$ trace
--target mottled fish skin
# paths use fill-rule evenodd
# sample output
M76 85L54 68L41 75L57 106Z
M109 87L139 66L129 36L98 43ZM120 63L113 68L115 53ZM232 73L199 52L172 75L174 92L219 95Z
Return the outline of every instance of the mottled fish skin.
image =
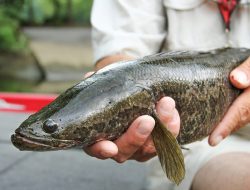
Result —
M69 148L75 146L87 146L104 139L114 140L124 133L137 116L145 114L152 115L154 111L156 102L163 96L170 96L176 101L176 105L181 117L181 130L177 140L182 145L200 140L209 135L213 128L221 119L234 99L239 95L241 91L233 87L229 82L228 78L230 71L240 64L250 56L250 49L241 49L227 48L225 49L220 49L209 52L170 52L149 56L136 60L113 64L102 69L73 87L69 89L49 105L23 122L12 137L12 141L15 146L21 150L43 151L44 150L55 150ZM55 131L45 130L47 119L56 124Z

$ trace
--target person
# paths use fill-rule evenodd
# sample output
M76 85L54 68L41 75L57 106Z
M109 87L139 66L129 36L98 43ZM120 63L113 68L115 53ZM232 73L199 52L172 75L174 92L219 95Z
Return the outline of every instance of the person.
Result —
M218 2L203 0L156 0L152 1L144 0L129 1L125 0L94 0L91 18L93 29L93 44L96 70L118 61L133 59L161 51L178 50L203 50L207 51L228 46L250 48L250 7L247 0L242 0L231 15L230 31L225 30L225 25L218 7ZM208 138L209 144L215 148L208 146L207 139L187 146L188 150L183 150L186 166L186 177L180 185L176 186L167 181L163 173L153 170L149 175L149 182L144 189L204 189L235 189L250 189L250 172L248 168L250 164L250 127L244 127L250 120L250 58L231 72L230 81L236 87L242 89L242 93L233 103L224 117ZM154 127L155 120L147 114L139 117L134 121L125 134L113 142L109 141L101 141L84 150L90 155L102 159L112 158L121 164L130 159L144 162L156 156L156 152L150 134ZM164 97L156 104L156 109L162 121L176 137L179 132L181 119L175 106L175 101L170 97ZM153 160L151 167L159 168ZM234 130L238 132L231 135Z

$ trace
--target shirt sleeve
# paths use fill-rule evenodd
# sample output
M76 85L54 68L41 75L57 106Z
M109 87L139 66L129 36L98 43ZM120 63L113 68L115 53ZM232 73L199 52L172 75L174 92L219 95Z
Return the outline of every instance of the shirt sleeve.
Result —
M166 35L166 31L165 22L166 22L162 0L104 0L95 0L93 4L91 16L92 30L92 41L94 53L94 62L106 56L121 53L135 57L139 57L157 52L159 49Z

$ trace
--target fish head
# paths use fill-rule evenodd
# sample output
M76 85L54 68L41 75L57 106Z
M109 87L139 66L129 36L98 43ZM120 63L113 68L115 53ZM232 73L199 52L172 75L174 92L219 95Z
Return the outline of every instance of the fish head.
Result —
M66 149L71 147L76 146L80 143L77 140L58 138L59 135L62 130L63 122L59 119L54 119L51 114L51 116L44 117L43 112L41 113L39 112L33 115L32 115L26 120L15 130L15 134L12 135L11 138L12 143L20 150L43 151L63 149Z
M17 128L14 135L12 135L12 141L15 146L22 150L35 150L39 151L48 150L54 150L70 148L74 146L87 146L93 144L98 141L105 139L113 140L123 133L132 121L142 113L137 110L146 105L145 112L146 113L149 101L147 98L151 98L146 91L144 91L145 95L138 93L138 91L142 91L140 87L130 87L135 85L133 80L126 80L120 76L119 78L114 76L111 72L110 76L108 72L104 71L96 74L86 79L63 93L52 103L37 113L32 115ZM133 106L135 103L140 105L140 101L143 106Z
M70 138L68 139L64 136L60 135L64 130L70 123L70 120L75 120L71 118L71 112L67 113L65 112L64 108L74 109L70 103L71 99L78 94L79 90L72 87L65 92L61 95L55 100L47 106L42 109L36 113L30 116L15 130L15 134L12 135L11 138L12 143L20 150L41 151L55 150L62 149L66 149L75 146L77 146L80 142L75 139Z

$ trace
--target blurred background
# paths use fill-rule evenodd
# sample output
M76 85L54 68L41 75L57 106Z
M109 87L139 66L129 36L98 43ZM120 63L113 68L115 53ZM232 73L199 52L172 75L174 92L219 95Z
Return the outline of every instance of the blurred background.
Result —
M0 91L43 92L48 92L59 93L77 81L81 80L85 72L91 70L93 65L92 60L91 40L90 15L92 0L0 0L0 76L1 82L0 87Z
M0 189L9 190L60 190L68 189L97 190L140 190L144 188L147 169L144 164L129 161L122 165L118 164L111 160L101 161L86 155L82 150L73 150L49 152L21 152L14 147L10 141L10 137L23 120L51 101L60 93L82 79L85 72L93 69L91 42L90 16L92 0L0 0L0 122Z

